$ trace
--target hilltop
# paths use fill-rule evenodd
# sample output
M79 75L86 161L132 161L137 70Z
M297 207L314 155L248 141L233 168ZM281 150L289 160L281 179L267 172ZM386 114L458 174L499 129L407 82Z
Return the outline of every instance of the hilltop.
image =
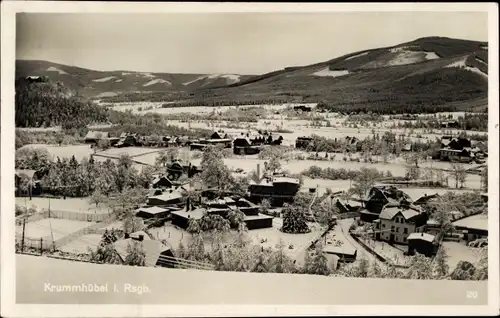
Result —
M63 83L65 87L78 92L84 96L91 97L100 96L98 97L115 96L123 93L146 92L179 92L190 91L198 89L224 86L236 83L242 80L245 80L252 76L235 74L190 74L168 73L157 73L126 71L100 71L65 65L47 61L31 60L16 60L16 78L28 76L45 76L49 78L51 82L59 82Z
M338 111L373 111L385 113L402 112L428 112L454 110L485 110L487 106L488 66L488 43L439 37L427 37L389 47L368 49L307 66L291 67L258 76L225 75L217 74L179 74L124 72L99 72L41 61L16 61L16 73L21 76L32 75L48 75L52 80L59 81L87 96L112 96L125 92L129 94L112 97L114 101L125 100L131 101L148 99L160 101L175 101L177 106L198 105L250 104L262 101L273 102L318 102L322 107ZM143 96L146 91L152 92L147 97Z

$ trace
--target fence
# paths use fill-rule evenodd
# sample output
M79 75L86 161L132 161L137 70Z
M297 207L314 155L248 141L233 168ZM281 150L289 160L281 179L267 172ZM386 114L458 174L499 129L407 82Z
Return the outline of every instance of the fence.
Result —
M389 264L397 268L407 268L410 266L404 265L396 264L392 261L389 260L383 256L378 253L370 247L362 240L356 235L352 233L350 233L351 237L363 247L370 253L376 257L376 258L382 262Z
M111 224L114 220L113 218L109 218L109 219L103 221L99 223L93 224L92 225L74 232L59 239L54 242L55 247L58 248L84 235L91 234L97 234L97 232L101 230L105 225Z
M109 218L101 222L96 223L67 235L63 236L63 237L53 241L51 234L40 238L32 238L24 237L24 247L28 248L32 248L42 250L56 249L84 235L91 234L100 234L105 233L103 227L110 224L116 220L113 218ZM16 233L16 244L21 245L22 243L22 234Z
M103 213L81 212L72 211L54 210L50 210L50 217L55 218L59 218L63 219L83 221L90 222L102 222L108 219L112 214L112 212ZM49 217L49 213L47 210L47 217Z

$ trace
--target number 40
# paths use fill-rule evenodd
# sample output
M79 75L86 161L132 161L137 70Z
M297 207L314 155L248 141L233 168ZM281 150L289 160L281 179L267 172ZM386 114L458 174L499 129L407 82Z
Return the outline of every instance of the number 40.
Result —
M478 296L478 292L476 291L467 291L466 296L467 298L472 299L476 299Z

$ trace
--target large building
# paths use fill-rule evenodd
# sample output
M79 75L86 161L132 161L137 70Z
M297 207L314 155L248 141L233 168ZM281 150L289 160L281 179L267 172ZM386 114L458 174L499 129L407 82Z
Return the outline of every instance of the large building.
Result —
M428 218L428 215L419 208L415 206L386 206L380 214L379 219L376 223L376 239L379 240L401 244L408 244L408 236L413 233L424 233Z
M409 195L393 186L375 186L370 190L366 198L363 200L365 209L361 210L361 219L367 222L371 222L379 218L379 216L383 209L387 206L392 206L409 205L413 202Z
M463 239L468 242L473 241L479 239L483 239L488 237L488 218L487 214L478 214L469 216L456 221L452 223L456 230L463 232Z

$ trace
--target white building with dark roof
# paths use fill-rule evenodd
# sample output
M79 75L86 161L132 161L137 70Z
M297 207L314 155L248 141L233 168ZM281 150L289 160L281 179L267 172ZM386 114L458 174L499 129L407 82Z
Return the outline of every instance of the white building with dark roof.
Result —
M380 222L376 222L376 238L379 240L397 243L400 244L407 244L408 236L412 233L419 233L424 232L428 219L428 215L415 206L410 206L406 208L402 206L386 206L379 215Z

